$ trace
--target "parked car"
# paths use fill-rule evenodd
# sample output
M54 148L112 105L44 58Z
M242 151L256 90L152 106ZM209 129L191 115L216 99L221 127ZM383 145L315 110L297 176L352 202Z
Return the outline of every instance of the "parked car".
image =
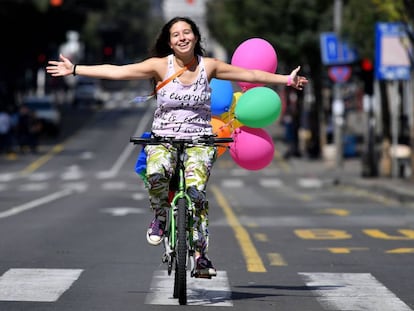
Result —
M41 133L50 136L58 136L60 132L61 126L61 115L60 111L56 105L53 97L48 95L46 96L32 96L24 98L22 104L26 106L35 113L36 118L38 118L41 123Z
M99 80L86 77L77 77L76 84L74 89L73 106L77 107L81 105L95 105L101 107L103 103L102 94L103 96L103 91Z

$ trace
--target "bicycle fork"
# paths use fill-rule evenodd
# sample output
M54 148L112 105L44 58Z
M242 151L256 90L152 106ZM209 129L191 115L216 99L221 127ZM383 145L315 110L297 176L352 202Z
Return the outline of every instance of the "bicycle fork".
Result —
M191 276L194 276L195 272L195 257L194 228L194 224L195 208L189 196L182 187L186 187L181 184L171 202L171 206L168 212L168 218L165 237L163 241L165 251L162 257L162 262L168 264L168 275L170 275L172 270L173 270L176 258L177 238L177 225L176 221L178 212L178 207L177 200L184 198L186 202L186 219L187 241L187 249L188 253L186 266L190 268ZM182 176L180 176L180 181Z

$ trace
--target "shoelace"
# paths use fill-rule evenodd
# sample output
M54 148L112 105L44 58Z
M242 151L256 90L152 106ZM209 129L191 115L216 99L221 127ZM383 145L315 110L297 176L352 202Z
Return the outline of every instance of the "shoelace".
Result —
M155 219L154 221L153 219L151 226L151 230L152 234L158 234L160 230L160 226L161 222L157 219Z

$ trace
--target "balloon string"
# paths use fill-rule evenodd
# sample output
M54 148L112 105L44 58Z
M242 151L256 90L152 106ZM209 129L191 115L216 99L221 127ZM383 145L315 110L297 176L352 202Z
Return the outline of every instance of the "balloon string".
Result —
M236 118L233 118L226 123L219 128L221 128L231 126L233 122L235 119Z

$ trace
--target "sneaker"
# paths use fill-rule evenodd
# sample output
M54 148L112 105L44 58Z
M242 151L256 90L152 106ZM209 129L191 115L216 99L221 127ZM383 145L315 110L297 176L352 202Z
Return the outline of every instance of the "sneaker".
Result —
M216 270L212 264L211 260L204 256L201 256L196 259L196 264L195 277L200 278L210 278L217 275L217 274Z
M159 245L162 241L162 239L164 235L165 226L165 222L162 221L157 218L154 218L151 222L149 227L147 231L147 235L146 235L148 243L152 245Z

